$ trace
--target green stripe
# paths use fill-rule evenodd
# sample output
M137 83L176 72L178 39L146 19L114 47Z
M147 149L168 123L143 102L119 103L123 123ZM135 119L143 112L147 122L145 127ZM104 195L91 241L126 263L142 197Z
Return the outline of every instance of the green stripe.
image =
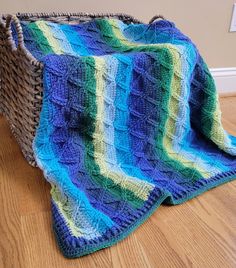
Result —
M83 135L83 139L85 143L85 163L86 169L95 183L99 185L108 190L117 197L121 199L121 194L125 196L127 201L134 207L140 207L143 205L144 201L138 197L131 191L123 188L119 185L115 184L108 176L104 176L100 173L100 169L98 165L94 159L94 155L93 134L95 130L96 116L97 112L96 97L96 90L95 67L95 59L92 57L83 57L82 60L86 66L86 80L85 78L86 84L85 83L86 91L86 101L84 113L85 120L87 124L85 132L81 135ZM96 171L96 175L92 174Z
M159 158L165 162L168 162L169 167L170 166L181 173L184 177L188 178L197 179L202 177L201 173L200 173L195 169L189 168L185 166L180 162L169 157L168 154L163 145L163 141L167 131L167 129L165 126L167 121L169 117L169 111L168 108L166 112L162 111L160 115L161 115L158 123L157 130L156 142ZM168 69L162 66L162 64L161 63L160 77L162 86L165 90L161 92L162 97L157 105L157 106L162 107L169 107L169 103L171 96L171 90L169 90L171 85L171 81L172 81L174 75L173 68L172 69ZM171 59L171 54L168 49L163 49L162 53L168 53L169 55L169 59ZM159 59L160 55L157 55L158 59ZM163 58L164 60L164 55Z
M42 31L40 29L36 24L37 23L30 23L29 22L28 27L32 32L35 38L34 39L34 40L38 45L44 54L49 54L54 52L51 47L47 39L44 35Z

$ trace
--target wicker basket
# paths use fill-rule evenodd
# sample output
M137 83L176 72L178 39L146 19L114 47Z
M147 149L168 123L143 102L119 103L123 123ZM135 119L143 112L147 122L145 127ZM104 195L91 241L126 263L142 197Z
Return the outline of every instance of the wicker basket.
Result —
M64 13L58 14L54 13L48 14L43 13L39 14L24 14L20 13L16 15L2 15L0 18L0 113L6 116L12 131L17 141L21 148L23 154L30 165L36 166L32 145L39 119L42 102L42 95L43 91L42 84L42 72L43 66L41 62L34 58L24 45L24 38L21 26L20 21L35 21L41 19L51 21L58 23L68 23L68 24L85 22L94 18L109 17L117 18L127 23L141 23L131 16L123 14L98 14L76 13ZM14 24L17 32L17 42L12 38L11 24Z

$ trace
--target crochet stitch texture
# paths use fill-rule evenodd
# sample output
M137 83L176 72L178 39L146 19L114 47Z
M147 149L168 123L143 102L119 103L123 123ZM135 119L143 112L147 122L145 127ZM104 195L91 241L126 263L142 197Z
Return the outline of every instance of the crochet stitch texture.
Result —
M78 25L61 25L43 21L22 24L26 46L36 58L44 61L44 94L40 122L34 142L34 150L38 165L41 167L47 180L51 183L53 226L59 246L65 256L70 258L82 256L111 245L124 238L150 216L161 203L178 204L190 199L211 188L234 179L236 175L236 138L228 134L222 127L218 98L213 80L207 67L195 46L188 37L184 36L171 22L162 20L151 24L126 24L118 20L110 19L97 19Z

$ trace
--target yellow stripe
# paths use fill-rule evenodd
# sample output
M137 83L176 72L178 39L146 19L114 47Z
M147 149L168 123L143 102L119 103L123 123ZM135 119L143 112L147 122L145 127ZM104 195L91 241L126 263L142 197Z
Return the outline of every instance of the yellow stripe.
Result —
M99 165L101 174L110 178L115 184L119 185L123 188L127 189L131 191L138 197L143 200L147 200L149 196L150 191L154 190L154 185L148 182L138 179L138 178L125 175L121 168L120 171L122 172L117 172L111 171L107 165L106 161L104 161L106 157L105 153L104 138L104 128L102 119L104 118L104 93L105 87L104 76L106 72L106 63L104 59L99 57L95 57L96 79L96 94L97 110L95 131L93 136L94 140L94 154L96 163Z
M67 197L63 196L56 186L52 185L51 183L52 188L51 189L51 193L53 200L57 207L59 212L62 216L65 221L68 228L73 236L78 237L82 237L88 239L92 239L101 235L95 228L91 226L90 221L85 218L77 217L73 216L75 213L74 209L80 209L79 207L75 207L70 204ZM79 226L75 225L78 220L79 222Z
M63 54L63 52L58 41L54 38L52 32L51 34L51 30L44 21L37 21L35 23L39 29L40 29L47 40L50 46L54 53L59 54Z

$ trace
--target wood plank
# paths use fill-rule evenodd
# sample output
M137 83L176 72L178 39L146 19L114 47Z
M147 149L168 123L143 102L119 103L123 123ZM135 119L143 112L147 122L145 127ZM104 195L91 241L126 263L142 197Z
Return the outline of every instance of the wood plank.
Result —
M235 97L221 98L220 100L220 104L222 112L223 118L230 122L231 123L236 127L236 95Z

